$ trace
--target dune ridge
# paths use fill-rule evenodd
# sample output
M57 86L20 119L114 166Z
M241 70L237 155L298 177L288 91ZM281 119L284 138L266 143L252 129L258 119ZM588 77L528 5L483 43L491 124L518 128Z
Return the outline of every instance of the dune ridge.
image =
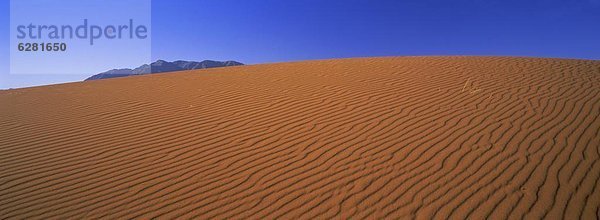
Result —
M361 218L454 218L599 219L600 212L600 61L538 58L494 57L400 57L329 60L244 66L190 71L0 91L0 219L124 218L275 219Z

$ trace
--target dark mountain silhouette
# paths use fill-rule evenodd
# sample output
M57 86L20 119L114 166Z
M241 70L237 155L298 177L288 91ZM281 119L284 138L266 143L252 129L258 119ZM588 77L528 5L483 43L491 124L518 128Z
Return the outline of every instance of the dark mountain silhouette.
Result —
M130 76L135 75L140 75L158 73L178 71L210 68L245 65L235 61L223 61L225 62L218 61L206 60L201 62L187 61L178 61L170 62L162 60L159 60L150 64L145 64L137 68L133 69L115 69L105 72L97 74L85 79L85 81L101 79L113 78Z

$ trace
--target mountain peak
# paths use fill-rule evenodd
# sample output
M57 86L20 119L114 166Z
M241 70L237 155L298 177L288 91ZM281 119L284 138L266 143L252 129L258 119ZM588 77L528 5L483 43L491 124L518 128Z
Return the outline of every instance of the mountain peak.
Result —
M173 62L169 62L164 60L159 60L156 61L149 64L145 64L134 69L115 69L94 75L84 80L87 81L101 79L113 78L130 76L135 75L140 75L158 73L178 71L222 67L245 65L239 62L233 61L220 61L206 60L199 62L178 60Z

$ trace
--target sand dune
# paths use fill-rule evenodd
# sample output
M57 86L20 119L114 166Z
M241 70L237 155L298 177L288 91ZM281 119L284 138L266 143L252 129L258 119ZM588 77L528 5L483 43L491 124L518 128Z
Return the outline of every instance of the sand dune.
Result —
M270 219L361 218L456 218L599 219L600 212L600 61L496 57L398 57L298 62L211 69L0 91L0 219L127 218Z

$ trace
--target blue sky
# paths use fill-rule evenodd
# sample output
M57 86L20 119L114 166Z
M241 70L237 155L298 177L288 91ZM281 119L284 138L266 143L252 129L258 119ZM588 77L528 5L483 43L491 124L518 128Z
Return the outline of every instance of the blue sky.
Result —
M318 59L379 56L436 55L498 55L600 59L600 0L529 0L456 0L452 1L410 0L405 1L395 0L300 0L292 1L270 0L152 0L152 59L182 60L234 60L249 64ZM73 75L9 75L9 0L0 0L0 88L14 88L82 80L91 74ZM133 63L129 66L119 66L113 68L136 67L142 63Z

